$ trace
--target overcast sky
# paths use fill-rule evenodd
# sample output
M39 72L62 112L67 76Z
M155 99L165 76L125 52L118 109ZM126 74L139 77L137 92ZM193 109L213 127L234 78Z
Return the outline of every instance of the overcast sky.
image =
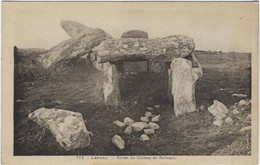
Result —
M15 32L15 44L20 48L44 48L48 49L69 38L65 31L60 26L60 20L70 20L78 22L90 27L98 27L109 33L115 38L120 38L121 34L126 31L135 29L147 31L149 38L163 37L178 34L182 34L190 37L194 39L196 45L195 49L204 50L214 50L244 52L250 52L252 48L252 37L255 33L256 24L257 20L254 16L256 11L256 6L249 2L245 3L182 3L131 3L127 2L121 3L53 3L27 3L17 5L13 10L14 14Z

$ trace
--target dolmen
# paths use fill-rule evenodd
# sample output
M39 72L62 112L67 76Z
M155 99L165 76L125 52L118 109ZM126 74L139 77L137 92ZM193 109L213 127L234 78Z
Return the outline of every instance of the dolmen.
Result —
M62 20L61 23L62 28L67 32L71 39L67 40L52 48L48 51L40 55L37 60L46 68L50 68L62 61L85 56L89 58L95 68L103 72L107 77L103 84L104 100L106 105L119 105L121 100L120 90L118 85L120 77L118 72L122 71L122 64L125 62L135 62L146 61L151 65L160 63L160 66L168 65L169 86L169 90L170 95L174 101L174 110L176 116L195 111L196 110L195 91L195 86L197 81L202 75L202 67L193 53L195 46L193 39L182 35L175 35L166 37L151 39L148 38L148 34L144 31L134 30L123 33L120 39L114 39L106 32L98 28L90 28L82 24L71 21L66 21ZM161 70L152 67L151 70L156 71Z

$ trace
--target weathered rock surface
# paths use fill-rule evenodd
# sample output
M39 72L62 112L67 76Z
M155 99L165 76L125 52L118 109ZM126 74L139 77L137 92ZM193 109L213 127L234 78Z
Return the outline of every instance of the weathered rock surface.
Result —
M71 21L61 21L61 24L64 29L72 38L72 39L65 41L62 42L56 46L55 46L46 52L42 54L37 57L37 60L43 67L48 68L57 63L61 61L70 59L80 57L87 55L87 57L92 50L92 48L93 48L97 46L104 40L110 38L107 33L100 29L96 28L89 28L85 26L84 30L84 25Z
M142 134L139 139L142 141L149 141L150 139L146 134Z
M140 117L140 121L147 123L151 120L147 117Z
M91 28L77 22L65 20L61 20L60 24L62 28L63 28L65 32L66 31L71 38L77 38L79 34L81 34L86 33L84 34L94 33L98 30L102 30L98 28ZM107 40L108 39L112 39L111 35L106 32L105 32Z
M68 110L56 109L52 109L40 108L31 113L30 113L28 117L42 127L50 130L56 139L56 140L61 146L67 150L71 150L73 149L87 147L90 143L91 139L90 138L90 134L92 133L88 132L88 131L86 127L82 116L81 113L69 111Z
M132 132L132 126L130 125L125 129L124 133L128 135L130 135Z
M113 124L121 128L125 127L125 124L122 122L117 120L113 122Z
M134 123L134 119L133 121L130 117L125 117L124 120L125 125L130 125Z
M106 40L96 47L92 49L93 52L97 58L98 62L102 63L110 61L130 60L145 59L155 59L166 60L170 61L174 58L182 57L186 57L190 55L193 51L195 47L195 45L192 39L188 37L180 35L171 36L162 38L152 39L135 39L131 38L113 39Z
M226 117L229 111L226 106L222 103L216 100L213 101L214 103L212 106L208 107L208 111L217 119L222 119Z
M161 115L156 115L158 116L154 116L151 120L153 122L159 122L161 119Z
M147 135L155 134L155 130L153 129L144 129L144 133Z
M148 39L148 33L144 31L138 30L132 30L124 32L121 36L121 38L143 38Z
M148 124L144 122L136 122L131 125L133 130L137 132L143 130L144 128L148 128Z
M174 108L175 114L176 116L195 111L196 110L195 93L195 88L196 82L202 75L202 69L199 63L197 62L199 66L198 68L193 68L192 66L192 62L189 60L181 58L177 58L173 60L171 64L172 77L172 92L174 103ZM192 59L196 59L194 55Z
M104 82L104 96L105 104L108 105L119 105L119 103L121 99L120 91L118 83L119 79L119 74L118 76L117 70L115 65L112 65L108 70L106 73L107 79L108 80Z
M160 128L158 124L153 122L149 122L151 123L148 123L148 127L151 129L158 130Z
M114 135L116 136L113 136L112 141L114 145L118 147L118 148L122 150L123 149L125 148L125 143L123 139L118 135Z

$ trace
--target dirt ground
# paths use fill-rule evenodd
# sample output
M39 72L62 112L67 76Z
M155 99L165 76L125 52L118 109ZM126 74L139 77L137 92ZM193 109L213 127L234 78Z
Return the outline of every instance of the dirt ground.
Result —
M173 103L168 99L167 92L167 76L158 74L141 73L137 75L122 75L120 82L122 101L122 105L116 107L112 106L105 106L103 102L102 89L103 74L100 71L94 70L86 59L76 60L68 64L68 67L59 69L56 74L40 71L40 75L33 73L27 74L33 70L28 63L33 63L33 60L40 52L30 53L30 57L24 53L20 53L15 69L14 118L14 155L251 155L251 132L241 133L240 128L251 124L245 121L246 116L251 113L251 109L242 112L237 116L232 116L234 121L234 125L230 125L224 124L221 128L213 125L213 116L208 112L207 107L213 104L213 100L217 100L223 103L229 108L242 98L232 97L232 93L240 93L248 95L245 99L250 99L251 95L251 79L250 54L226 53L220 54L196 51L196 55L203 67L204 76L198 80L196 88L196 96L197 108L204 104L205 110L191 113L178 117L174 116ZM29 120L28 114L40 107L64 109L82 113L84 119L88 130L94 134L90 146L83 148L70 151L65 151L56 141L50 131L41 128L35 123ZM160 128L149 142L142 142L138 139L141 133L135 133L131 135L124 135L123 130L112 124L114 120L118 120L122 121L125 117L130 117L136 121L143 116L147 106L153 107L156 104L160 104L162 109L154 109L154 114L161 114L163 119L159 122ZM120 150L112 144L111 139L116 134L120 135L126 141L126 146L124 150Z

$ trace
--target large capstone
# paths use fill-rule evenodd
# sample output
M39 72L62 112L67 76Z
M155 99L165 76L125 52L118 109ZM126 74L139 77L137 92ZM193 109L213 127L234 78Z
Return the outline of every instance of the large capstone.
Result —
M195 93L195 85L198 78L202 76L202 70L200 64L198 68L193 68L192 66L192 62L189 60L181 58L177 58L172 61L171 65L172 77L172 92L174 103L174 108L175 114L176 116L195 111L196 110Z
M150 39L136 38L132 38L110 39L106 40L96 47L92 49L94 55L98 63L121 61L132 60L138 60L151 59L171 61L172 59L182 57L186 57L190 55L193 51L195 47L195 45L192 39L188 37L180 35L171 36L162 38Z
M82 116L81 113L69 111L67 110L58 109L54 109L40 108L29 114L29 118L40 126L44 128L49 129L56 139L56 140L61 146L67 150L71 150L73 149L87 147L90 143L90 134L92 133L88 132L88 131L86 127Z

